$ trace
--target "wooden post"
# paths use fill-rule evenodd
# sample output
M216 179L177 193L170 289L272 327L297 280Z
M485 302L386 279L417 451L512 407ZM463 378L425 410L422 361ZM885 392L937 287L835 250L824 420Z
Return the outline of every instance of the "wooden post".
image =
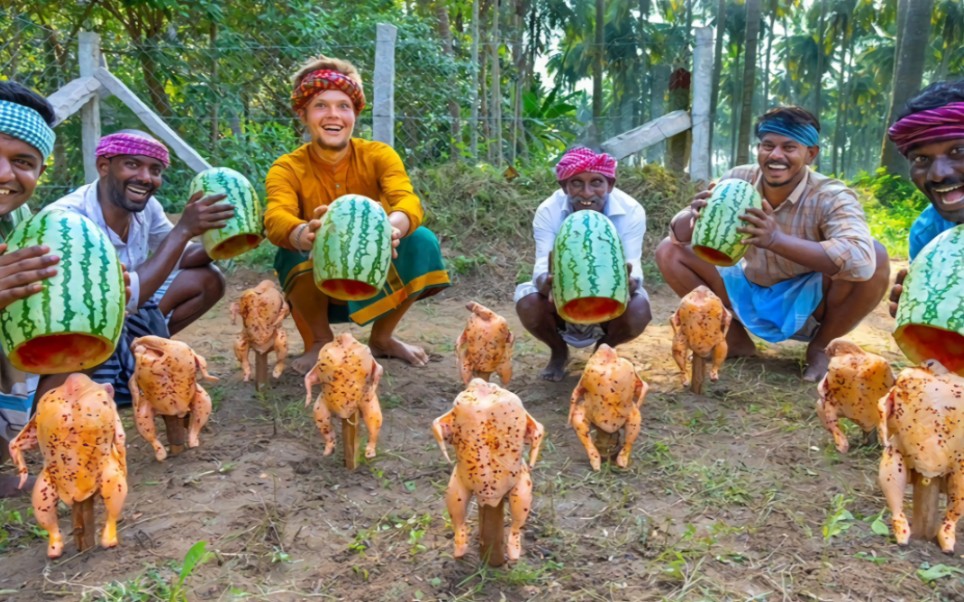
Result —
M911 470L911 481L913 488L913 500L911 526L912 538L930 541L935 540L942 521L942 516L939 505L940 495L945 489L945 483L946 477L937 477L930 479L924 484L924 478L915 470Z
M705 358L698 356L694 351L692 358L692 368L690 384L690 388L693 393L698 395L702 395L706 369L705 364Z
M504 506L505 500L503 497L495 507L478 504L479 512L480 538L480 558L492 567L502 566L505 562L505 545Z
M98 178L95 151L100 137L101 129L99 103L99 96L94 94L81 109L81 119L82 151L85 181L89 184ZM78 46L78 59L81 78L92 76L101 65L101 59L100 38L98 34L90 32L80 32Z
M695 31L695 45L693 57L694 66L693 73L692 135L690 159L690 176L692 180L708 182L711 177L710 120L710 100L712 92L713 44L712 28L708 27L697 27Z
M184 451L186 442L186 431L185 427L188 417L182 419L175 416L163 416L165 424L170 455L174 456L178 455Z
M256 391L260 391L268 382L268 357L267 353L260 353L255 350L255 385Z
M94 504L95 495L92 496L82 501L74 503L72 507L72 519L74 540L78 551L82 552L95 546L95 543Z
M356 410L350 419L342 419L342 435L345 465L348 470L354 470L357 466L357 460L359 447L359 443L357 435L358 426L361 420L360 412Z
M612 461L619 453L621 446L620 430L613 433L609 433L595 426L593 436L593 442L603 460Z
M378 23L376 30L376 49L373 85L373 139L384 143L393 146L394 142L394 89L395 67L395 45L397 34L397 28L391 24Z

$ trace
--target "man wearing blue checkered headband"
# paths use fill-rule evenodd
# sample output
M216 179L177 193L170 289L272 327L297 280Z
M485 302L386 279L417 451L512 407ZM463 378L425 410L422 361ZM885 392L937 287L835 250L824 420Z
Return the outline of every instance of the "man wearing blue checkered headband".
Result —
M56 274L59 258L49 254L49 248L42 246L28 247L8 254L5 241L16 225L31 215L26 203L33 193L54 145L55 136L52 128L55 118L54 110L44 98L16 82L0 80L0 311L5 311L10 303L41 291L41 281ZM20 372L11 365L4 354L0 351L0 498L15 494L19 478L10 474L6 459L9 441L16 436L28 420L37 377Z

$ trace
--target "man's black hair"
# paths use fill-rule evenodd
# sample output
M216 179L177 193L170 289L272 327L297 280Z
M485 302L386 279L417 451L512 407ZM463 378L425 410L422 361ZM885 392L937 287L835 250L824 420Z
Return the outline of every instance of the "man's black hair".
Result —
M46 99L37 93L14 81L9 80L7 81L0 81L0 100L6 101L22 105L28 107L37 111L46 122L48 126L53 126L56 118L54 109Z
M820 133L820 124L816 116L804 109L798 106L780 106L769 110L757 119L754 130L754 134L758 139L760 136L760 128L763 123L769 121L776 119L798 125L811 125Z
M915 113L936 108L955 102L964 102L964 79L954 81L944 81L932 83L906 102L895 120L896 121Z

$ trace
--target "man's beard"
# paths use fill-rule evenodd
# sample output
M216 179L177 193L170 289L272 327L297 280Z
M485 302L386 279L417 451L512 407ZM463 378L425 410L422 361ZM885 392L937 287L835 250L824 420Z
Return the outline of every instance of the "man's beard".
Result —
M145 184L131 180L124 182L119 182L112 178L108 181L109 194L109 198L114 205L132 213L138 213L143 211L147 208L147 203L153 195L157 188ZM128 199L125 193L127 186L132 183L144 188L149 191L143 203L137 203Z

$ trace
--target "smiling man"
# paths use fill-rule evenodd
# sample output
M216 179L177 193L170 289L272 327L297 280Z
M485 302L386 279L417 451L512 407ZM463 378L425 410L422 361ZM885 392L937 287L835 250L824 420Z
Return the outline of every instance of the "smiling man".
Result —
M741 217L744 242L750 245L744 258L735 266L718 268L698 258L689 246L694 224L711 193L705 190L670 222L670 236L662 241L656 252L657 263L668 284L681 297L702 284L711 288L736 315L727 335L730 356L753 355L756 348L747 331L771 343L791 339L807 342L805 380L818 381L826 372L829 361L824 348L833 339L847 334L874 309L888 288L889 260L883 245L872 239L862 208L854 192L839 181L823 176L809 168L819 152L819 123L815 116L798 107L777 107L760 117L756 125L757 165L737 166L722 177L737 178L753 183L764 198L763 210L750 209Z
M168 337L181 330L201 316L223 296L225 289L224 278L200 243L191 243L191 239L209 230L223 227L235 211L229 203L221 203L224 194L203 196L199 192L188 200L176 225L169 220L155 194L163 182L163 173L170 163L167 147L146 133L136 130L124 130L101 138L96 149L96 162L99 178L55 202L50 206L81 214L90 219L105 232L130 274L131 294L127 306L128 316L114 356L93 371L92 380L112 383L118 403L130 402L128 382L135 366L129 343L135 338L149 334ZM44 377L38 390L39 394L60 383L65 377Z
M612 347L632 340L641 334L651 320L651 310L648 296L644 288L641 265L642 245L646 228L645 209L635 199L615 187L617 162L613 157L605 153L598 154L587 148L577 147L565 153L554 170L560 188L540 204L533 219L533 231L535 242L535 258L532 281L518 285L515 292L516 310L522 324L530 333L550 348L550 360L540 375L544 380L559 381L564 378L569 357L569 345L580 348L604 343ZM615 319L601 324L581 325L566 322L558 314L551 297L552 279L549 269L549 256L562 223L572 213L585 210L601 212L612 222L622 243L630 278L631 298L624 313Z
M912 224L909 237L909 255L913 260L927 243L943 232L964 222L964 79L952 82L935 82L909 100L893 125L889 128L888 135L910 162L910 175L914 183L927 197L931 203ZM890 313L895 316L906 270L902 270L898 275L890 299Z
M393 332L414 301L433 295L450 284L436 235L421 224L425 213L398 154L387 144L352 137L357 118L366 104L360 73L349 61L321 56L308 61L293 77L292 106L312 140L275 161L266 177L267 205L264 221L268 239L279 247L274 264L306 351L290 364L295 371L304 375L316 362L320 348L335 338L330 324L351 321L361 325L373 323L368 343L375 357L396 357L414 366L426 365L429 356L422 347L400 341ZM373 299L343 304L327 297L314 285L310 252L322 215L332 202L346 194L359 194L381 203L393 228L394 255L385 286Z

